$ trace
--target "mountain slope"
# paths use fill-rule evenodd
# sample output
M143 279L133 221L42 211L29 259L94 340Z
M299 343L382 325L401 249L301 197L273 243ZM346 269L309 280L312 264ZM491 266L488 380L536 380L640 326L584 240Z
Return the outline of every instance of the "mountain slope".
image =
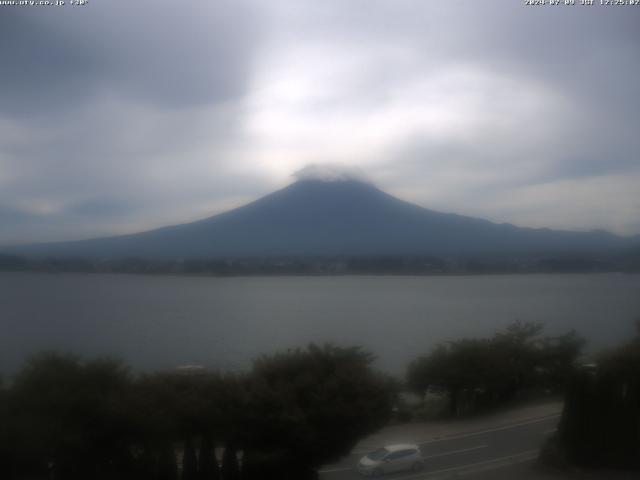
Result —
M302 180L240 208L196 222L168 227L137 234L107 238L26 246L11 250L17 253L39 255L93 257L197 258L239 256L418 255L452 255L506 253L591 253L612 251L630 246L631 240L603 232L568 232L539 229L520 228L507 224L497 224L484 220L428 210L390 196L370 184L351 180L332 181Z

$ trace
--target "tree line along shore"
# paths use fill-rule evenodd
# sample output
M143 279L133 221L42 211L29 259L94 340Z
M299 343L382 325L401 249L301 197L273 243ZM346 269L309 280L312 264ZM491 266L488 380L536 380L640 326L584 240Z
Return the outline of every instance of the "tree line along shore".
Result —
M82 258L32 257L4 254L0 251L0 271L16 272L81 273L177 274L223 276L264 275L340 275L348 274L365 275L369 274L414 275L514 274L521 273L559 273L640 272L640 251L605 255L564 254L516 255L502 255L430 256L426 255L404 256L397 255L310 257L266 257L190 259L110 258Z

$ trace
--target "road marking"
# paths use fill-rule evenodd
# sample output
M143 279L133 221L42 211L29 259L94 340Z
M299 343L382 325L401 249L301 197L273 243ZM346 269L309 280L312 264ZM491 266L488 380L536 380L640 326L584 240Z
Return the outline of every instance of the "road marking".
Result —
M438 438L419 443L420 445L424 444L433 443L452 440L455 439L465 438L493 432L500 431L541 422L556 418L561 416L561 414L555 414L540 418L517 423L503 426L470 433L456 435Z
M422 457L425 459L428 459L446 456L454 455L460 453L482 449L487 448L490 446L485 444L484 445L480 445L463 449L462 449L451 451Z
M499 431L505 430L542 422L562 416L559 414L553 414L542 417L517 423L502 426L475 432L461 434L430 439L422 441L412 441L419 445L424 445L463 438ZM376 449L374 447L366 450L353 451L350 455L363 455Z
M530 460L536 457L538 453L538 450L529 450L520 453L468 464L422 473L393 477L393 480L401 480L417 478L429 478L435 475L454 471L458 471L468 469L475 467L480 467L487 466L501 462L523 458L510 463L519 463Z
M480 435L497 431L501 431L546 421L561 416L561 414L553 414L542 417L517 423L470 433L455 435L422 441L414 442L420 445L425 445L435 443ZM353 467L343 467L338 468L319 470L318 473L333 473L354 470ZM363 455L376 449L374 447L369 449L352 452L349 456ZM450 455L463 452L457 451L444 453L444 455ZM557 429L553 429L548 431L542 432L542 434L549 434ZM485 448L485 446L470 447L473 449ZM501 459L489 460L489 462L497 461ZM397 477L400 478L414 478L410 476L408 477ZM426 458L433 458L433 456L425 457ZM465 468L463 466L454 468ZM442 456L443 454L439 454L438 456Z
M479 467L517 459L522 459L511 463L518 463L530 460L538 455L539 451L540 450L534 449L515 454L510 455L463 465L454 467L451 467L427 473L430 474L438 474L450 471L468 469L474 467Z
M472 447L435 454L426 456L422 456L425 460L439 457L448 456L471 451L487 448L490 446L485 444ZM338 468L321 470L317 473L333 473L345 471L354 470L354 467L342 467Z
M333 473L338 472L354 470L354 468L352 467L344 467L340 468L331 469L319 470L318 473L320 474Z

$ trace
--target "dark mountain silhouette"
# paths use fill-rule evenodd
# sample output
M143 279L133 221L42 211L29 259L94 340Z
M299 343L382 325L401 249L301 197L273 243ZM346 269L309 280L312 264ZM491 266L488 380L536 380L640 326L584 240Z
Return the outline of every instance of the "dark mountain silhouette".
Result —
M229 257L368 255L445 255L569 253L576 254L614 252L639 243L637 238L623 238L603 231L583 232L556 231L547 229L520 228L510 224L496 224L486 220L433 211L400 200L367 183L351 180L326 181L314 180L302 180L240 208L196 222L167 227L136 234L79 241L31 245L10 249L11 253L68 257L210 258Z

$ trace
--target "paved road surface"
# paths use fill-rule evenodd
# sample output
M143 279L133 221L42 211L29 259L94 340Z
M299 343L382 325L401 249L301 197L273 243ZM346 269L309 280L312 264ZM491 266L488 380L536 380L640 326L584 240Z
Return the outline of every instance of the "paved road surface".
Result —
M529 420L471 433L460 434L419 444L425 458L425 469L419 474L410 472L387 475L382 477L396 480L405 479L416 480L443 477L462 472L478 472L511 464L530 461L537 456L539 450L545 439L555 430L560 417L554 414L543 418ZM355 452L339 464L328 466L320 471L320 479L325 480L349 480L362 478L355 469L356 462L365 452Z

